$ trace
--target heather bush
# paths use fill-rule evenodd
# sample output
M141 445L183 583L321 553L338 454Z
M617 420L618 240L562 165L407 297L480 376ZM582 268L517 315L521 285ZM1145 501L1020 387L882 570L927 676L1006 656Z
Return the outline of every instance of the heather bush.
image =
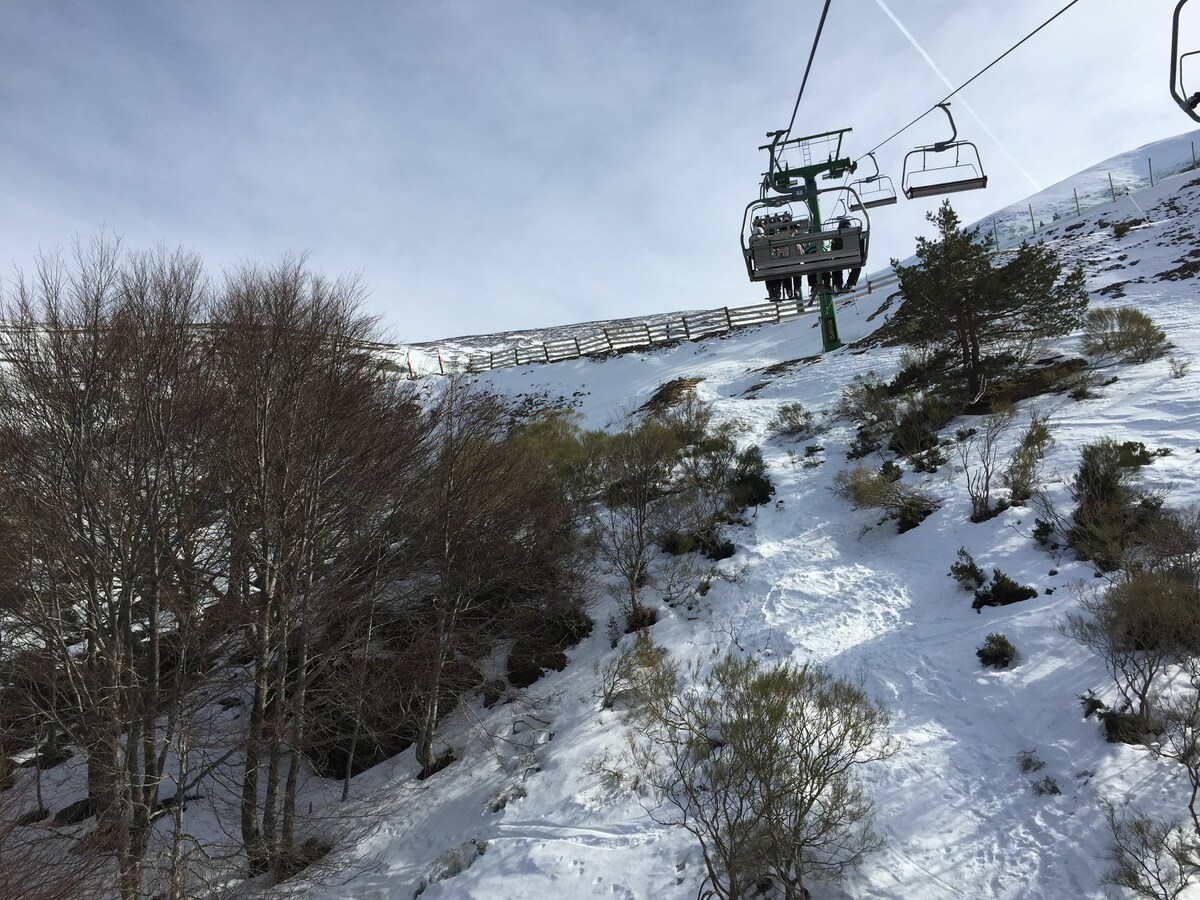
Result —
M1090 310L1084 318L1083 335L1083 351L1092 356L1116 356L1127 362L1141 363L1164 354L1169 346L1165 332L1156 326L1148 315L1132 307L1108 307Z

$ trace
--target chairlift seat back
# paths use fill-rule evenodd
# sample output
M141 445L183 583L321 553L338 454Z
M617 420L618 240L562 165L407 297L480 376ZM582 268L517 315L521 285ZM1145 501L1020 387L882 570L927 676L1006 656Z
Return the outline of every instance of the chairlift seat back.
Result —
M751 280L758 281L800 275L817 274L860 267L865 263L865 246L862 226L800 234L780 233L752 238L745 251ZM835 248L835 241L841 244Z

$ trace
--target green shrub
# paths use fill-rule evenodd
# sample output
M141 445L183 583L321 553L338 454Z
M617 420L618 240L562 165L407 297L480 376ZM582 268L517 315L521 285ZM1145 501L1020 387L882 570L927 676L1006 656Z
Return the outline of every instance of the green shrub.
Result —
M1092 560L1102 571L1114 571L1120 567L1126 549L1136 538L1139 531L1156 519L1162 501L1160 497L1148 495L1133 485L1133 472L1146 456L1138 451L1141 442L1131 442L1121 445L1111 438L1103 438L1082 448L1080 466L1073 483L1073 493L1077 501L1073 516L1073 524L1067 533L1068 543L1082 559Z
M1085 720L1091 716L1104 711L1108 707L1095 696L1093 691L1090 690L1085 694L1079 697Z
M1033 536L1037 542L1043 546L1052 547L1058 546L1051 540L1056 530L1054 523L1040 518L1035 518L1035 525L1033 529Z
M1145 446L1143 442L1126 441L1120 445L1118 451L1117 466L1124 468L1134 468L1149 465L1153 459L1153 455Z
M727 485L731 507L736 511L767 503L776 490L766 474L766 467L761 450L757 445L752 445L736 455L733 473Z
M964 590L974 590L984 585L986 581L986 575L976 563L965 547L959 547L956 562L951 565L948 573L950 577L954 578Z
M855 376L843 391L835 410L837 415L847 420L869 425L895 420L895 402L887 384L873 370L863 375Z
M1156 326L1150 317L1133 307L1091 309L1085 316L1083 330L1083 351L1092 356L1116 356L1125 361L1141 363L1164 354L1169 345L1164 331Z
M1105 730L1106 738L1109 743L1123 743L1137 745L1145 743L1147 736L1162 734L1163 727L1149 716L1111 710L1103 710L1098 715Z
M986 636L984 643L975 651L983 667L1006 668L1011 664L1016 655L1016 648L1002 633L991 633Z
M1003 606L1035 598L1038 591L1033 587L1020 584L996 568L993 572L992 580L990 584L975 591L975 599L971 607L978 610L985 606Z
M932 499L917 491L907 489L901 492L897 514L897 529L899 533L903 533L916 527L938 508Z
M938 471L939 467L948 461L945 451L945 443L940 443L922 453L916 455L910 459L914 472L923 473L934 473Z
M946 399L927 392L908 398L898 405L895 421L891 425L891 433L888 443L889 449L911 460L939 446L939 431L947 425L962 407L957 398Z
M1010 492L1010 502L1015 505L1025 503L1032 495L1040 475L1041 464L1047 450L1053 443L1046 415L1040 415L1035 411L1031 411L1029 426L1023 434L1020 442L1010 458L1008 466L1003 475L1003 482Z
M883 444L880 436L867 428L859 428L855 438L847 449L847 458L853 460L861 459L882 449Z

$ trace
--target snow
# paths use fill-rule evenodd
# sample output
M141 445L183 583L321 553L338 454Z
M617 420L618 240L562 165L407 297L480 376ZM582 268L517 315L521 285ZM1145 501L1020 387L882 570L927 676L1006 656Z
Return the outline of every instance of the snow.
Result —
M589 427L605 426L641 404L666 380L702 377L697 389L721 418L739 421L744 442L761 444L780 501L757 509L748 526L730 530L739 552L723 564L738 580L716 583L695 613L668 609L652 630L654 640L684 661L737 646L760 656L818 661L840 674L864 673L868 690L888 707L904 751L866 773L888 846L840 884L810 886L816 898L1101 897L1106 833L1099 800L1126 798L1173 817L1182 814L1180 771L1142 749L1106 743L1095 720L1084 720L1078 698L1090 689L1111 700L1101 662L1057 628L1081 591L1096 581L1091 565L1043 550L1031 537L1036 510L1014 507L989 522L972 525L961 472L951 463L929 476L906 473L905 482L931 490L943 506L919 527L902 535L871 510L855 511L828 490L854 432L848 423L830 423L816 439L794 443L767 436L767 425L783 403L800 401L811 410L828 409L853 377L873 369L886 378L897 369L897 351L847 349L766 373L763 369L819 353L821 342L810 319L654 352L498 371L483 379L499 390L573 402ZM466 873L429 887L422 897L694 897L702 878L698 853L687 835L654 824L630 791L612 788L584 769L589 759L622 751L626 720L620 711L600 711L592 666L611 653L603 624L613 610L602 604L593 612L600 626L571 656L571 665L532 686L530 700L555 736L538 749L543 768L521 781L528 794L495 814L483 811L487 793L520 778L487 755L470 727L448 740L476 755L440 774L422 804L399 800L374 838L351 855L383 861L371 876L313 890L322 897L405 896L439 854L470 839L487 840L489 849ZM1194 282L1161 280L1193 246L1200 191L1185 174L1058 223L1045 234L1069 264L1084 263L1094 304L1134 304L1167 330L1179 359L1193 359L1200 344ZM1055 441L1044 472L1058 510L1069 510L1067 487L1082 446L1104 434L1173 450L1143 471L1147 485L1171 489L1170 505L1196 502L1200 441L1196 371L1176 379L1164 358L1139 366L1111 364L1104 373L1120 379L1082 403L1057 394L1020 405L1050 412ZM995 566L1042 593L1032 601L978 612L946 572L963 545L987 572ZM982 669L974 653L988 632L1007 634L1019 650L1018 663L1003 671ZM846 343L870 332L876 300L838 311ZM1154 145L1155 159L1183 159L1193 135ZM1108 223L1134 217L1139 206L1153 221L1116 240ZM1084 181L1147 157L1141 148L1084 174ZM482 719L483 726L506 735L513 712L497 711ZM397 761L394 773L365 775L383 791L412 767ZM817 469L800 465L806 442L825 446ZM1037 773L1021 773L1018 757L1027 751L1045 763ZM1052 777L1062 794L1038 796L1031 784ZM1119 301L1093 292L1130 278ZM1066 336L1053 350L1076 355L1078 337ZM1070 196L1071 186L1055 185L1048 199Z
M1098 582L1091 566L1065 553L1051 554L1031 538L1036 509L1014 507L986 523L972 524L962 472L953 461L932 474L905 473L904 482L931 492L942 506L918 527L900 535L873 510L855 510L828 490L854 436L852 424L825 418L817 438L796 442L769 436L768 425L782 404L799 401L811 410L829 410L851 379L873 369L886 379L898 368L898 350L852 347L880 323L879 296L838 310L845 348L821 357L814 317L649 352L494 371L480 379L499 391L571 403L588 427L606 427L638 407L664 382L689 375L720 420L736 421L743 444L761 444L776 497L728 533L738 552L720 565L727 574L693 609L662 607L652 638L682 662L734 649L773 659L813 660L842 675L861 675L890 712L902 752L864 772L888 846L838 884L809 885L814 898L1087 898L1107 896L1101 882L1107 838L1100 799L1127 799L1173 818L1184 814L1181 770L1144 749L1106 743L1097 722L1083 718L1078 697L1090 690L1112 700L1102 663L1057 627L1083 590ZM409 898L452 853L470 847L471 862L458 874L426 885L422 898L692 898L704 877L697 847L685 832L654 824L634 792L597 774L595 760L618 758L625 744L626 712L599 708L594 667L613 654L605 624L617 609L607 598L594 607L595 631L570 653L567 670L541 678L520 701L488 710L475 705L454 715L440 736L460 761L422 782L410 750L354 778L350 802L337 802L338 786L310 778L302 805L313 802L312 827L335 843L326 875L295 885L306 896L329 898ZM1200 221L1200 187L1193 172L1058 222L1043 234L1069 264L1084 264L1094 305L1133 304L1165 328L1181 361L1200 357L1200 317L1193 277L1161 278L1190 259ZM1049 414L1055 442L1043 469L1050 496L1063 514L1071 507L1067 487L1083 445L1105 435L1172 450L1142 471L1146 485L1170 490L1169 506L1200 501L1200 364L1178 379L1165 358L1139 365L1109 364L1103 372L1119 379L1082 403L1057 394L1022 403L1001 458L1014 446L1031 406ZM1039 590L1037 599L978 612L947 572L961 546L988 572L994 567ZM981 668L974 652L990 632L1003 632L1019 650L1015 666L1000 672ZM50 771L55 802L79 798L77 768ZM1186 159L1195 133L1152 145L1156 161ZM1119 164L1131 169L1147 152L1141 148L1082 174L1087 184ZM1139 207L1152 220L1117 240L1108 224L1133 217ZM212 813L196 804L192 833L219 835ZM1021 773L1018 758L1027 751L1045 763L1037 773ZM823 445L818 467L802 466L805 444ZM1066 181L1031 202L1057 201L1072 193ZM1059 339L1050 351L1077 355L1078 335ZM1062 793L1039 796L1031 784L1052 777ZM1120 299L1097 293L1127 280ZM488 336L459 343L487 346Z

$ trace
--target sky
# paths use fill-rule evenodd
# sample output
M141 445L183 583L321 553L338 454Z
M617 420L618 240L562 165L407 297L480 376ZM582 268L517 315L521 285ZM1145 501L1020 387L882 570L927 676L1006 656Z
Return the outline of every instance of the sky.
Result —
M365 306L391 340L411 342L761 301L766 293L747 279L738 242L744 207L756 197L766 162L765 133L788 125L823 4L815 0L605 0L448 0L333 4L310 1L0 0L0 277L7 286L45 254L106 228L132 248L177 244L200 254L214 280L241 261L269 263L289 252L307 253L311 268L328 276L359 275L366 290ZM1176 0L1083 0L951 101L961 137L977 143L990 187L950 199L968 223L1116 153L1195 127L1169 97L1170 23ZM1064 5L1063 0L833 0L792 135L850 127L845 149L856 158L939 101ZM868 271L909 255L938 197L874 211ZM905 152L948 136L941 113L925 118L877 152L880 165L898 184ZM1185 11L1182 49L1200 49L1200 0Z

